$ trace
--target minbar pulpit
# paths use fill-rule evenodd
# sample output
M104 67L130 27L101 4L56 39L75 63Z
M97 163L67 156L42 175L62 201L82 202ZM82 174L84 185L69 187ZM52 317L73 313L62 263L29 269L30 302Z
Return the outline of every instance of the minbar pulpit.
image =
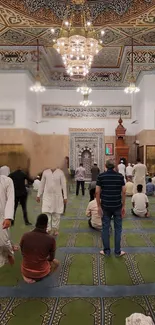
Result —
M121 116L118 122L120 124L117 127L115 131L116 135L115 152L115 156L116 164L120 164L119 163L122 158L126 164L128 161L129 148L125 142L125 138L126 130L122 124L123 122Z

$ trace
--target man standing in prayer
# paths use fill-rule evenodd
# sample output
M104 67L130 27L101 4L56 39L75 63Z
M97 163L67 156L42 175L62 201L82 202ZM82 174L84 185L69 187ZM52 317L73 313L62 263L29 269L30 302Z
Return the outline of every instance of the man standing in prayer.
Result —
M123 175L123 176L125 180L125 169L126 171L125 164L124 165L123 160L121 160L119 165L118 166L118 172Z
M99 175L97 180L96 193L96 197L98 208L98 212L101 217L102 215L102 238L104 249L99 253L102 255L109 256L111 252L110 247L110 226L112 215L114 220L115 236L115 255L119 257L124 255L126 253L123 251L121 251L121 243L122 223L122 219L125 215L125 201L126 195L125 188L125 184L123 175L119 173L114 170L115 166L112 160L107 160L106 165L107 171Z
M9 234L9 229L11 225L11 221L13 220L14 214L14 188L13 183L11 179L4 175L0 175L0 267L2 267L5 263L9 262L11 265L14 264L14 253Z
M97 178L100 173L100 169L98 167L96 162L94 162L94 165L91 170L92 178L92 182L95 181L97 181Z
M133 168L133 181L134 185L133 192L135 195L137 192L137 185L141 184L143 187L143 193L146 193L146 179L147 169L145 165L141 163L141 160L139 159L137 159L137 163Z
M32 231L23 235L20 244L23 259L21 267L21 271L25 282L29 283L33 283L41 280L47 276L59 266L59 261L55 259L56 243L55 239L47 233L48 218L46 214L42 214L38 216L36 224L36 228Z
M43 213L47 214L48 218L48 226L47 228L48 232L53 232L53 235L57 236L58 234L60 222L60 217L62 213L63 215L64 209L64 205L68 204L67 203L67 192L66 179L64 174L63 171L58 168L54 169L48 169L44 171L42 177L37 197L37 201L39 204L41 196L43 196L42 210L42 214Z
M152 182L154 186L155 184L155 174L152 179Z
M85 193L85 178L86 174L84 166L83 168L83 163L80 163L80 165L76 170L75 174L76 182L76 196L80 195L79 194L79 191L81 185L82 190L82 194L84 197Z
M33 225L29 222L27 212L27 195L28 195L25 182L27 179L28 183L30 180L28 176L22 171L20 167L15 171L13 172L8 176L13 180L15 191L15 205L14 220L12 223L14 226L15 217L17 208L19 203L21 204L23 212L23 216L25 224L26 225Z
M131 178L132 177L133 167L132 168L131 163L128 163L128 166L126 168L126 176Z

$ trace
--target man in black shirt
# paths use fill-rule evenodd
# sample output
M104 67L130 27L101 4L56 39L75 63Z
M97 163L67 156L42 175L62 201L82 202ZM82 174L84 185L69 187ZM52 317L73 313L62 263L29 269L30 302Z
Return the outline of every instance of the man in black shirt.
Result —
M102 231L102 237L104 249L100 253L103 255L109 256L111 251L110 250L110 222L113 215L114 220L115 234L115 256L122 256L126 253L121 250L121 243L122 223L122 219L125 215L125 184L123 175L119 173L114 170L114 164L112 160L107 160L106 165L107 171L99 175L97 180L96 193L96 199L97 201L99 214L102 216L102 222L103 226Z
M27 212L27 191L25 181L30 181L30 180L26 174L19 168L15 171L13 172L8 176L13 180L15 191L15 204L14 221L11 223L14 224L16 211L17 208L19 203L21 204L23 212L23 216L25 223L25 225L31 225L31 224L28 219Z

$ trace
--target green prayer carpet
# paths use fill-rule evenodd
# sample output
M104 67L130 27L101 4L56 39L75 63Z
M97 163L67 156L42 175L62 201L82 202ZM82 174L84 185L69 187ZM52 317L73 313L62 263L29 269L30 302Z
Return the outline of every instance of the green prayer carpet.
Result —
M108 258L101 256L99 252L102 247L101 233L96 231L89 231L88 222L85 216L85 211L89 200L88 193L84 199L81 194L77 198L74 193L70 193L66 214L61 219L60 233L57 239L57 255L62 258L60 271L57 274L58 282L58 286L67 288L72 286L72 293L71 297L56 296L50 297L47 289L47 297L43 297L40 289L40 298L33 298L30 293L29 298L9 296L9 288L22 286L23 282L20 271L21 257L20 251L15 254L15 264L13 267L6 265L0 269L0 293L2 287L8 287L8 298L0 298L0 324L15 325L79 325L124 325L125 323L125 318L136 312L143 313L154 317L155 303L155 296L149 294L149 286L145 295L141 295L138 289L140 285L149 284L155 285L155 250L148 253L144 251L145 248L154 249L155 241L155 235L152 230L155 229L155 198L150 198L151 219L134 219L131 214L131 199L128 198L126 204L127 209L126 217L123 221L123 227L125 231L122 236L122 246L124 250L130 248L137 251L127 254L122 258L116 258L113 254ZM17 211L15 226L11 230L11 234L12 240L15 244L19 244L21 237L26 231L30 231L34 227L25 227L23 220L21 208L20 205ZM78 289L85 290L83 286L98 288L100 286L104 294L104 288L109 286L111 294L106 297L99 292L99 296L89 296L74 297L74 286L78 286ZM29 219L34 225L37 217L41 210L41 205L36 203L35 198L35 192L29 196L28 203L28 209ZM136 285L136 296L131 295L125 296L126 288L132 288ZM114 248L114 230L110 239L111 248ZM113 292L118 285L118 292L117 297ZM119 295L119 288L124 288L124 295L121 290ZM68 250L72 248L79 251ZM44 281L41 286L44 287Z

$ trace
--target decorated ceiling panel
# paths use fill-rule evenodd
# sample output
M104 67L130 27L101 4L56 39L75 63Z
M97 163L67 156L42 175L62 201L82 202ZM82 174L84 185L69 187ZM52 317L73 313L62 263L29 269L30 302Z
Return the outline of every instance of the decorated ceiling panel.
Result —
M94 27L102 42L102 49L95 57L88 78L89 83L93 87L123 87L127 84L131 74L131 36L134 41L134 74L137 79L142 72L155 71L155 0L96 0L98 1L88 0L91 15L91 19ZM66 6L66 0L8 0L0 1L0 69L11 70L28 70L34 77L36 73L37 60L36 51L37 38L39 40L41 80L44 85L51 87L74 87L79 83L70 79L65 70L61 56L56 51L53 47L55 43L55 39L60 33L63 18ZM83 7L79 4L79 0L74 0L72 4L75 13L74 18L76 27L80 29L79 18ZM104 30L104 35L101 35L101 30ZM54 34L50 31L54 27Z

